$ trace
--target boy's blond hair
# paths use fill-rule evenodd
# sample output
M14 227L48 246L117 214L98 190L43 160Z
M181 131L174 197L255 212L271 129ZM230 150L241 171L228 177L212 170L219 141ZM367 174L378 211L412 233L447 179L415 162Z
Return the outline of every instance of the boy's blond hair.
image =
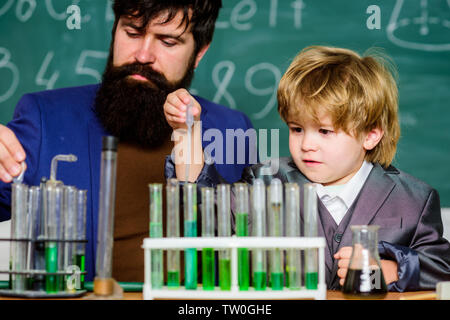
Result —
M362 57L353 51L346 49L317 46L312 46L304 49L297 55L280 81L278 92L278 111L285 122L294 121L302 123L302 119L309 119L319 124L319 117L323 112L331 117L335 130L342 130L360 140L363 133L367 133L375 128L383 129L384 134L381 140L375 148L366 153L365 160L387 167L391 164L396 152L396 147L400 134L400 127L398 119L398 90L394 79L384 58L373 55Z

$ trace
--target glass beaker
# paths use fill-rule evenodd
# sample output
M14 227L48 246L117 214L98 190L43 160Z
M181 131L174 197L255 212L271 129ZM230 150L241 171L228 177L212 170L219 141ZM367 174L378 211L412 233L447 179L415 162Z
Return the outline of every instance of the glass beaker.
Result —
M353 234L353 238L352 242L353 248L343 288L344 295L348 298L365 298L372 299L383 298L387 292L387 288L381 267L377 244L378 244L378 230L379 226L356 225L350 227Z

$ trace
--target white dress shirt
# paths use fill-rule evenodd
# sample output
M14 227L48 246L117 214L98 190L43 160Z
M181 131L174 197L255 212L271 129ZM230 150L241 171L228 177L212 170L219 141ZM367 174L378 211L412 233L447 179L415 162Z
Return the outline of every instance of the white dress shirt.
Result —
M317 184L317 194L320 199L332 216L338 226L359 193L365 182L373 167L373 164L366 161L364 161L361 167L358 171L346 184L340 185L324 186L321 184Z

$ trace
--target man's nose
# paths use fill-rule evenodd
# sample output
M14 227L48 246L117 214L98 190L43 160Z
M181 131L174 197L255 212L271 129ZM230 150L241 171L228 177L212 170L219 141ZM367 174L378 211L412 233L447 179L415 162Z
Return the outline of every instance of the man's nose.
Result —
M155 62L156 58L156 50L154 42L151 38L143 38L141 42L140 42L135 54L136 61L142 64L152 64Z

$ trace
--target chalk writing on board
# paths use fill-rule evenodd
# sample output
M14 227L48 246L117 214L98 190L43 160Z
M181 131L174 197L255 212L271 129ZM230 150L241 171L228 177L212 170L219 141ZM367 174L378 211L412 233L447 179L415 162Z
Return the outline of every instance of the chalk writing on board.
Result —
M1 16L8 12L15 5L15 9L14 9L16 17L19 21L24 23L28 21L33 15L36 9L38 4L44 4L50 17L58 21L66 20L72 14L66 10L74 6L77 6L80 2L80 0L74 0L66 1L65 5L60 13L56 11L54 4L54 0L44 0L46 1L38 0L7 0L5 4L0 8L0 16ZM81 22L84 23L91 21L91 16L87 14L81 17ZM61 0L58 0L58 3L61 3Z
M49 78L50 79L45 79L45 75L50 64L54 56L54 51L49 51L51 52L48 52L39 70L35 80L36 84L41 86L45 86L47 90L53 89L55 85L55 83L59 77L59 71L55 71Z
M450 0L413 0L407 2L403 0L397 0L390 19L387 29L387 35L388 39L398 46L410 49L426 51L450 51L450 20L446 18L450 10ZM409 40L401 37L397 33L406 28L413 30L418 30L418 32L408 33ZM438 9L436 8L444 8L444 10ZM417 12L421 13L417 17ZM430 40L432 37L433 41Z
M257 16L259 17L262 13L258 11L258 4L264 1L248 0L242 0L233 6L228 17L219 19L216 23L216 29L225 29L232 28L241 31L248 31L252 30L253 26L252 20ZM293 25L295 29L301 29L302 25L302 13L305 5L303 0L294 0L289 3L292 9ZM267 23L269 27L273 28L277 27L278 21L278 15L280 11L280 0L263 0L269 2L269 8L267 18ZM281 1L282 5L286 5L287 1ZM282 23L286 23L285 18ZM265 9L263 13L267 13Z
M20 77L19 71L15 64L11 62L11 55L9 51L5 48L0 47L0 72L2 78L8 75L3 75L4 70L11 72L11 83L4 93L0 92L0 103L5 101L9 99L15 92L19 83Z

